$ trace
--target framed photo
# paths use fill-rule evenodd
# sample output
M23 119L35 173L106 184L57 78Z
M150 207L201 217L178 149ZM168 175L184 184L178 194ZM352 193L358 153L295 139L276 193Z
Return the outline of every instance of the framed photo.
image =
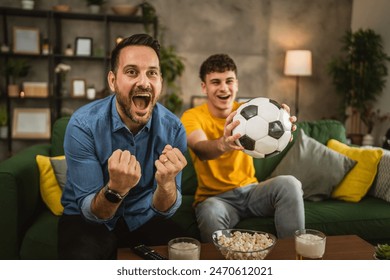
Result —
M13 52L19 54L40 54L40 36L39 29L35 28L25 27L20 27L14 26L13 29Z
M191 107L195 107L201 105L207 101L207 97L206 95L202 96L200 96L194 95L196 96L191 96Z
M92 45L93 39L89 37L77 37L75 40L75 55L78 56L91 56L92 54Z
M86 96L86 83L85 79L74 79L72 80L71 89L71 96L74 97L78 98L82 98Z
M12 138L17 139L50 139L51 135L51 127L50 108L15 108L13 111L13 117Z

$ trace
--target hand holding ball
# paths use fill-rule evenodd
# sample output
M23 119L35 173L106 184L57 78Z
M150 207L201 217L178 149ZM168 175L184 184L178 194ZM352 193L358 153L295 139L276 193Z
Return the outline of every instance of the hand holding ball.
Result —
M242 136L236 141L238 145L244 147L244 152L253 157L258 158L263 158L272 156L277 154L284 150L290 141L291 137L292 124L289 119L290 115L280 104L273 100L268 98L259 97L250 100L239 107L232 121L239 120L240 124L232 131L233 135L238 133Z

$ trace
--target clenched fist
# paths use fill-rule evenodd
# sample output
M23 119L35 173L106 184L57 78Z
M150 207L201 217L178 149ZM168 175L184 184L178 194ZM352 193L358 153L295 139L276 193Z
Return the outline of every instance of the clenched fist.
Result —
M123 151L119 149L114 151L108 161L108 169L110 180L109 184L110 188L123 195L130 191L133 187L137 185L141 177L141 169L140 165L135 156L128 151L127 150Z
M164 149L158 160L155 161L155 165L157 169L155 176L158 185L163 187L169 183L174 181L177 174L188 164L184 156L179 149L175 148L168 144Z

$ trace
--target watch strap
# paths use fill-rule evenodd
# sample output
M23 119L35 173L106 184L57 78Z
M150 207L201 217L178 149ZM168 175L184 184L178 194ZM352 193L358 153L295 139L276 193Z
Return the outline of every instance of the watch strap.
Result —
M119 194L119 193L114 190L110 189L109 184L106 184L103 189L104 195L107 200L113 203L118 203L122 201L127 195L129 193L127 193L124 195Z

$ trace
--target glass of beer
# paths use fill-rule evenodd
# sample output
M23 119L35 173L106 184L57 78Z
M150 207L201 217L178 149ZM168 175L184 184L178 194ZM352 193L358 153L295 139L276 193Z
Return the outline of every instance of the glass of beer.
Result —
M326 235L318 230L308 229L303 229L295 231L295 240L296 260L316 260L322 259L325 251L326 243Z

